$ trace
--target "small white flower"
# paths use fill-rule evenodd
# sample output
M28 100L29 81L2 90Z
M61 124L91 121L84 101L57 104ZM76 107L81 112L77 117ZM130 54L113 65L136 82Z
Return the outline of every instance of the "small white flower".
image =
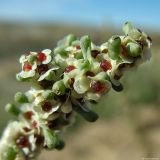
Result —
M4 132L1 140L0 141L0 154L1 156L3 152L5 152L8 147L13 145L15 141L14 140L18 135L20 133L20 129L23 128L24 124L22 122L14 121L15 122L10 122Z
M22 78L27 78L34 77L36 73L37 63L35 62L34 61L33 65L29 63L26 61L23 63L22 64L22 71L17 75L20 76ZM22 58L21 60L23 61Z
M51 54L52 51L50 49L46 49L41 52L37 54L38 59L42 64L46 64L50 63L52 59Z

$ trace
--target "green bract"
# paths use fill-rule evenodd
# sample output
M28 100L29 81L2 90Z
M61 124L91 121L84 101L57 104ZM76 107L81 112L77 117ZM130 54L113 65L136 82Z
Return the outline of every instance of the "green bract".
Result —
M89 36L83 36L80 40L80 45L82 50L83 56L84 59L87 60L91 61L91 38L90 40Z
M119 55L121 51L121 39L118 37L112 39L110 39L112 40L108 42L108 49L110 58L114 60L118 59Z
M123 32L126 34L124 35L129 35L130 33L134 28L130 22L126 22L125 24L124 22L123 28Z

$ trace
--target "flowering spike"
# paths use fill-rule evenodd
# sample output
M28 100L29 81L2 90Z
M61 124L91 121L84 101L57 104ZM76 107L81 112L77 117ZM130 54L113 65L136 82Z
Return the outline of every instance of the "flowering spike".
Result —
M112 36L108 41L99 46L95 45L87 35L79 39L71 34L62 39L52 51L48 49L36 52L31 52L27 55L22 55L19 60L21 64L22 71L16 75L17 80L24 82L30 82L31 86L31 89L24 93L19 92L15 94L15 101L19 103L18 107L10 103L6 105L6 111L11 113L17 116L17 121L11 121L6 128L0 141L0 160L26 160L35 159L42 149L55 149L60 150L64 147L64 143L60 138L60 134L63 129L72 123L76 111L86 120L90 122L95 122L99 116L88 107L89 102L98 103L102 96L109 92L111 88L118 92L123 90L123 87L119 80L123 75L125 70L135 67L141 63L147 61L150 57L151 38L144 33L134 27L131 23L128 22L124 24L123 29L126 35L118 36Z

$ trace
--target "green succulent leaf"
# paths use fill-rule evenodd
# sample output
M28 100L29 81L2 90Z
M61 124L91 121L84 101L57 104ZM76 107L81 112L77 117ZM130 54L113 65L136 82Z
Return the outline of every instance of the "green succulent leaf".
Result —
M85 60L89 60L90 63L91 61L91 38L90 40L89 36L83 36L80 40L80 45L82 50L83 56Z
M121 51L121 41L120 37L118 37L114 38L111 42L108 42L108 50L109 52L108 53L110 58L114 60L118 59Z

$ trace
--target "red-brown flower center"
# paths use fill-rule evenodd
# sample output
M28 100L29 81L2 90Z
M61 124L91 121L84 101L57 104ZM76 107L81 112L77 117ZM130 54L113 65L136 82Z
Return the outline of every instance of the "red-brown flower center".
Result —
M112 69L112 66L110 62L106 60L102 60L100 64L100 67L104 70L102 71L106 71L105 72Z
M46 60L46 56L43 52L39 52L37 56L38 60L41 62L45 61Z
M23 66L23 71L28 71L32 70L32 65L27 62L25 62Z

